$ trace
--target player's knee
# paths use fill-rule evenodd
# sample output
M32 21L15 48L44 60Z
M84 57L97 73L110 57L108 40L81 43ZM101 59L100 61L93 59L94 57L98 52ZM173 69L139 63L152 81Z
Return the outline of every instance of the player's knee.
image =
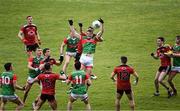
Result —
M133 108L135 107L135 104L133 100L131 101L130 102L130 107Z
M66 61L65 64L68 65L70 61Z
M21 108L25 107L23 106L25 105L21 102L18 106Z
M163 80L158 80L159 83L163 83Z
M154 82L156 85L158 83L158 79L155 79Z
M115 104L118 105L120 104L120 99L116 99Z
M86 105L90 103L88 101L84 101L84 102Z
M168 79L168 83L172 83L172 79Z
M130 106L133 110L135 106L135 105L133 102L131 105L130 103Z
M25 90L24 93L24 95L28 95L29 90Z

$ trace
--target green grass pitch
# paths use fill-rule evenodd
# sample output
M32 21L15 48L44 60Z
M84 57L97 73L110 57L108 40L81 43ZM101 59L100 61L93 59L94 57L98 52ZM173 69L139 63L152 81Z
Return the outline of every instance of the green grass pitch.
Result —
M34 19L34 23L38 26L43 48L48 47L52 50L52 56L58 59L59 57L59 48L60 44L69 31L67 20L72 17L75 22L75 26L78 30L78 21L82 21L84 25L84 30L95 20L101 17L105 20L105 25L104 42L97 45L97 48L95 56L94 65L95 66L93 72L99 77L93 83L89 90L90 102L93 110L115 110L115 87L110 79L110 75L115 66L119 65L119 57L123 55L128 56L130 65L134 67L138 73L140 78L138 86L133 86L135 96L136 110L180 110L180 95L169 99L167 97L167 93L160 85L160 91L161 95L158 97L153 97L152 95L154 91L154 84L153 84L155 73L159 65L159 61L154 60L150 57L150 53L156 50L156 36L164 36L166 39L166 43L173 45L175 40L175 36L180 33L180 1L178 0L0 0L0 72L3 72L3 64L6 62L13 62L18 79L18 82L21 86L25 84L27 76L27 57L24 51L24 47L17 36L20 26L26 23L25 16L32 15ZM69 87L57 80L56 95L58 103L58 110L66 110L68 98L66 91ZM31 110L31 104L36 97L40 92L39 86L37 84L33 86L30 92L25 106L22 110ZM124 94L121 104L121 109L126 110L130 109L128 103L127 97ZM76 110L82 110L85 108L82 102L78 101L72 106ZM178 74L174 81L179 93L180 91L180 78ZM13 109L16 107L12 103L8 103L6 109ZM68 68L68 74L73 70L72 61ZM43 110L50 109L46 102L41 109ZM58 72L62 68L62 64L60 67L54 67L54 72ZM15 92L22 98L23 96L23 92L19 91Z

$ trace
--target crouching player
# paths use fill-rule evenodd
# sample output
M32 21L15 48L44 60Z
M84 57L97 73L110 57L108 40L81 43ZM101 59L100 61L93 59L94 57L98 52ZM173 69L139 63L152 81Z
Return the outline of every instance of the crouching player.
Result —
M133 92L131 89L130 76L132 73L134 77L135 75L136 80L135 81L135 86L138 82L138 75L134 70L134 69L127 65L126 66L127 61L127 57L123 56L122 55L121 60L122 65L115 67L114 70L111 75L111 79L115 82L117 83L117 95L115 104L116 102L116 111L120 111L120 101L122 97L124 92L125 92L129 100L130 106L132 111L133 110L134 110L135 105L134 101L134 97ZM116 78L114 77L117 76Z
M42 88L40 98L39 98L37 103L35 107L34 108L35 111L40 109L43 104L47 99L50 106L51 106L52 110L56 110L57 108L57 104L56 100L54 96L55 96L55 86L56 80L65 80L66 78L66 76L60 76L62 75L52 73L52 69L50 63L46 63L44 66L45 72L39 75L34 79L32 83L37 82L41 82L42 84Z
M22 90L22 91L26 88L22 87L19 87L21 86L17 85L16 81L17 79L16 75L13 72L13 70L12 63L6 63L4 66L4 67L6 71L1 74L0 77L0 85L2 89L1 92L2 95L1 100L1 105L0 110L3 111L4 109L4 107L8 100L9 101L10 101L18 105L16 108L16 110L18 110L22 109L24 105L23 104L23 103L19 97L15 94L15 89Z
M87 73L86 75L84 70L80 70L81 66L81 63L80 62L76 62L74 66L76 70L73 72L72 73L68 78L67 83L68 84L72 83L73 85L73 87L71 91L72 91L70 95L69 100L67 107L68 111L71 111L72 110L72 106L73 102L77 100L79 97L86 105L86 110L90 111L91 109L91 107L88 101L88 97L87 90L90 85L91 85L91 81L89 76Z

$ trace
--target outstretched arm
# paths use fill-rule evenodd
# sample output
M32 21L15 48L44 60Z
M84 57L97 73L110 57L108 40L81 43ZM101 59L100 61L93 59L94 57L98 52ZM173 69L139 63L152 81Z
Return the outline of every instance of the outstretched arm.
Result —
M38 76L34 79L33 80L31 83L32 84L36 82L39 82Z
M63 55L65 45L66 45L63 41L60 47L60 55Z
M74 35L79 38L80 38L80 34L78 33L77 32L74 27L73 24L73 20L69 19L71 20L68 20L70 26L70 30L73 34Z
M61 80L66 80L67 78L65 74L61 75L60 74L58 79Z
M83 32L83 28L82 30L83 24L80 22L78 23L80 30L81 35Z
M18 85L16 80L13 80L13 84L14 88L20 90L24 91L25 89L25 87L22 87Z
M63 41L60 47L60 55L59 59L60 63L62 63L64 59L64 53L63 55L65 45L66 45Z
M103 41L103 37L102 36L104 32L104 22L101 18L98 20L101 24L100 27L100 31L97 33L96 38L97 39L100 41Z

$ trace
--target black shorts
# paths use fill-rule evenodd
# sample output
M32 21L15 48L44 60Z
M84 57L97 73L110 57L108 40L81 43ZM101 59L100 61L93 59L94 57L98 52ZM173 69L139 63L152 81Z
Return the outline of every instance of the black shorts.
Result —
M125 90L121 90L117 89L117 93L120 93L118 94L123 95L124 91L126 94L129 94L133 91L131 89Z
M42 94L41 93L40 99L44 101L48 100L50 102L55 100L55 99L54 95Z
M39 48L39 45L37 43L33 45L28 45L26 46L26 50L27 52L36 51L37 48Z
M171 66L160 66L158 70L160 72L166 72L168 74L171 70Z

